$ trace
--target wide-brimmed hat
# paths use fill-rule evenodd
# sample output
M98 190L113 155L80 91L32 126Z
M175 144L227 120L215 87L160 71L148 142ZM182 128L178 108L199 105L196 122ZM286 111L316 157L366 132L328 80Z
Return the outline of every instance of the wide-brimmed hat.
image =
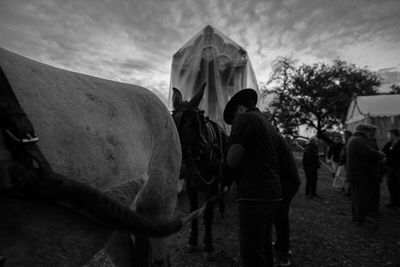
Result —
M391 128L393 129L389 129L388 132L393 134L398 137L400 136L400 132L399 129L395 128Z
M356 126L356 131L359 132L365 131L369 131L377 129L377 127L375 125L366 123L361 123Z
M223 116L226 123L230 125L232 124L234 117L234 112L237 106L237 105L244 104L247 106L250 104L253 107L255 107L257 103L258 96L256 91L252 89L247 88L239 91L229 100L224 110Z

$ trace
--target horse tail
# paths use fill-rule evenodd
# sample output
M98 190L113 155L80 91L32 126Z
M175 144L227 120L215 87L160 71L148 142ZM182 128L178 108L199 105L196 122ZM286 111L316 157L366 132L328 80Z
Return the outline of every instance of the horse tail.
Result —
M21 181L19 188L25 194L35 197L39 197L56 203L71 209L94 221L112 229L151 237L166 237L179 231L182 226L182 219L177 219L170 221L154 221L121 204L112 198L92 187L65 177L61 175L53 173L50 177L41 177L36 170L26 168L22 165L17 163L10 168L11 177Z

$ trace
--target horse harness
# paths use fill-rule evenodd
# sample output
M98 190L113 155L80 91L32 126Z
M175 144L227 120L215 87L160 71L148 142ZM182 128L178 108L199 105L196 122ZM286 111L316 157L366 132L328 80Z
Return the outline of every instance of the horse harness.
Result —
M1 141L4 146L8 148L9 153L4 150L1 156L0 161L1 168L0 171L0 178L5 180L0 181L0 185L4 185L2 189L0 186L0 192L19 187L25 182L20 177L13 179L8 172L8 168L13 163L18 162L29 168L33 168L39 171L40 176L53 177L53 171L49 163L37 145L39 139L35 132L32 124L23 110L19 103L3 70L0 67L0 115Z
M174 112L173 116L179 132L181 131L182 125L181 125L184 112L194 112L197 118L198 122L197 129L197 133L199 137L199 144L182 144L182 150L183 154L194 162L196 166L200 173L199 177L201 178L202 182L207 185L211 185L215 181L215 177L209 181L206 180L201 173L208 170L204 170L204 161L210 162L216 157L220 156L222 162L223 158L223 137L222 130L217 123L211 121L208 117L204 117L204 111L197 109L188 109Z

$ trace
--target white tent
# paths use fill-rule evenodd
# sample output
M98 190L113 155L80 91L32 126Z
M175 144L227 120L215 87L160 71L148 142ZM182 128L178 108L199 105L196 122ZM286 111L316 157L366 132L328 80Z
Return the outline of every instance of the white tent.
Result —
M370 123L378 127L377 134L377 141L380 148L387 142L386 137L387 131L392 128L400 128L400 95L374 95L372 96L360 96L355 98L351 103L348 110L346 122L347 129L354 132L356 127L359 123Z
M255 89L258 93L258 88L256 78L250 60L246 51L240 46L222 33L210 26L206 26L203 30L198 33L193 37L180 49L173 56L170 85L169 102L169 107L172 108L172 88L175 87L181 91L184 101L192 98L201 87L202 83L207 83L204 95L199 107L203 110L205 110L205 114L226 130L230 128L223 122L223 109L230 98L238 91L245 88L250 88Z

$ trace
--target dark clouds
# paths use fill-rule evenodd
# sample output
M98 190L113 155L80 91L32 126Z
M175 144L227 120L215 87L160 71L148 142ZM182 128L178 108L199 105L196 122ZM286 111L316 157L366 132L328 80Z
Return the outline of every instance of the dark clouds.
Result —
M47 0L2 0L0 4L0 46L37 60L57 66L105 78L138 84L160 90L166 95L168 90L171 59L174 52L207 24L211 24L248 50L259 81L267 80L271 62L277 56L290 55L302 62L310 63L319 60L329 60L339 57L359 65L368 65L374 70L385 68L392 68L390 78L400 70L400 29L399 25L400 1L396 0L375 1L361 0L346 1L306 0L259 1L227 0L216 1L212 0L199 1L191 0L148 0L144 1L114 0L51 1Z

